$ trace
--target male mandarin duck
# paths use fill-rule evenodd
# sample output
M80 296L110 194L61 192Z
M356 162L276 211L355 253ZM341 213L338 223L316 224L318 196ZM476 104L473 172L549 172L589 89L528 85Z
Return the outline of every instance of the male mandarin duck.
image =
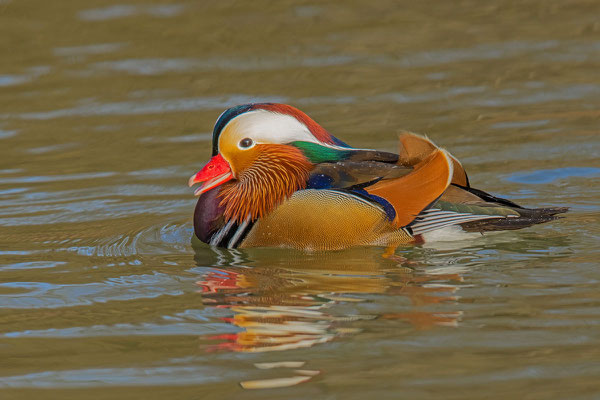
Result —
M566 212L566 207L530 209L471 187L464 169L458 160L426 138L410 133L401 134L399 154L369 149L354 148L333 136L303 112L289 105L269 103L255 103L232 107L221 114L213 128L212 159L189 180L189 185L203 183L194 193L199 196L194 215L194 234L202 241L211 245L230 248L267 247L282 247L317 250L338 249L361 245L385 246L391 248L403 244L424 242L443 234L456 235L460 232L478 232L517 229L556 219L556 214Z

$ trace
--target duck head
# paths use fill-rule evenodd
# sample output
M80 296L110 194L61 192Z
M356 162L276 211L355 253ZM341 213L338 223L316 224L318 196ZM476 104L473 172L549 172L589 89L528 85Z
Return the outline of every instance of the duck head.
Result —
M326 154L339 152L350 147L330 134L303 112L289 105L270 103L256 103L232 107L221 114L214 127L212 145L212 158L201 170L190 178L189 185L202 184L194 193L198 196L212 189L220 186L219 197L225 220L234 220L238 222L260 218L298 190L305 188L311 170Z

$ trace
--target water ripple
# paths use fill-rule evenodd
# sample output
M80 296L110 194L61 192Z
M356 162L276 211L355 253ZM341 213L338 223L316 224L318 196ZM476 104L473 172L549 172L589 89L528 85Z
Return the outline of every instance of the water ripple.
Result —
M184 254L188 252L193 229L189 224L165 224L167 225L149 227L141 230L100 240L96 240L91 244L81 243L78 241L71 246L57 250L70 252L85 256L114 257L124 257L136 255L151 254L155 255L180 253ZM134 260L128 262L137 265L140 263Z
M88 55L104 54L116 51L120 49L126 45L125 43L102 43L98 44L94 44L81 46L59 47L54 48L53 53L58 56L68 57Z
M569 101L595 97L600 91L600 85L592 84L559 86L551 90L542 88L522 86L494 91L485 86L459 86L446 89L415 93L405 92L382 93L369 96L337 95L317 96L292 99L278 95L266 96L256 96L237 94L226 97L200 97L165 99L157 99L142 101L128 101L109 103L86 103L76 107L46 111L0 115L0 118L18 118L28 120L46 120L69 117L82 117L112 115L138 115L205 110L221 110L235 105L254 102L290 102L301 105L314 104L350 104L364 102L401 104L427 102L441 102L440 107L455 109L460 106L476 105L486 107L495 107L511 105L538 104L555 101ZM447 102L458 97L461 101Z
M149 385L179 385L202 384L222 381L228 376L236 374L228 369L221 369L214 366L181 366L165 365L160 367L124 368L99 368L51 371L4 377L0 377L0 387L7 388L29 387L36 388L79 387L91 387L111 385L119 386L124 385L128 386Z
M96 325L85 327L54 328L42 330L29 330L12 332L8 332L1 335L7 338L22 338L26 337L31 338L78 338L101 337L129 336L138 335L146 336L165 335L190 335L190 336L223 334L234 333L240 331L240 329L227 323L213 323L201 322L196 323L186 322L169 322L164 324L150 323L133 324L129 323L121 323L113 325Z
M181 288L181 281L189 278L176 277L156 272L152 274L130 275L107 280L102 282L75 284L55 284L40 282L18 282L0 283L0 288L4 288L24 291L7 295L0 295L1 309L20 309L69 307L120 300L129 300L147 298L154 298L166 295L176 296L185 293Z
M96 172L92 173L70 174L55 175L37 176L25 176L9 178L0 178L0 184L30 183L53 182L76 180L81 180L102 178L115 176L113 175L117 174L113 172Z
M0 265L0 272L10 270L20 270L41 269L54 268L58 266L67 264L66 262L62 262L56 261L57 262L45 261L30 261L26 262L22 262L9 264Z
M163 5L117 5L100 8L84 10L79 12L78 15L81 20L88 21L103 21L134 16L137 15L147 15L159 17L172 17L181 14L186 6L179 4L165 4Z
M135 102L97 103L87 104L72 108L63 109L41 112L32 112L17 114L20 119L44 120L67 117L78 116L119 115L136 115L171 112L191 111L205 109L210 110L227 108L235 105L254 102L286 102L287 98L276 96L263 97L238 94L225 97L203 97L174 99L154 100ZM7 118L7 115L0 115L0 117Z
M29 82L36 78L49 73L51 68L47 66L37 66L28 68L23 74L0 75L0 87L17 85Z
M529 184L544 184L553 182L559 180L576 177L587 178L600 177L600 168L588 167L567 167L563 168L541 170L530 172L521 172L513 174L505 178L507 180L513 182Z
M4 130L0 129L0 139L4 139L9 138L14 136L19 132L16 130ZM0 76L0 82L2 78ZM1 82L0 85L1 87Z

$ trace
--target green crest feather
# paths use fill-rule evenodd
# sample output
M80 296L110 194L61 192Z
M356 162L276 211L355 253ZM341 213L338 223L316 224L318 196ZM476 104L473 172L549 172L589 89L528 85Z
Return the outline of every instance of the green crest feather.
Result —
M311 142L301 141L295 141L290 144L300 149L312 164L316 164L326 162L336 162L347 158L352 152L352 150L335 149Z

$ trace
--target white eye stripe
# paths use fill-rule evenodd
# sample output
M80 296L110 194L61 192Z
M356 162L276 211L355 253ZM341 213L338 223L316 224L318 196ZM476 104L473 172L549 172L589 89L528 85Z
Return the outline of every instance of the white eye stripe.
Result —
M236 147L242 150L247 150L257 144L266 143L283 144L298 140L319 143L305 125L292 116L273 112L265 110L254 110L242 114L234 118L223 128L222 133L219 139L219 148L224 141L236 143ZM253 145L245 148L240 146L240 141L246 138L251 138L253 141Z

